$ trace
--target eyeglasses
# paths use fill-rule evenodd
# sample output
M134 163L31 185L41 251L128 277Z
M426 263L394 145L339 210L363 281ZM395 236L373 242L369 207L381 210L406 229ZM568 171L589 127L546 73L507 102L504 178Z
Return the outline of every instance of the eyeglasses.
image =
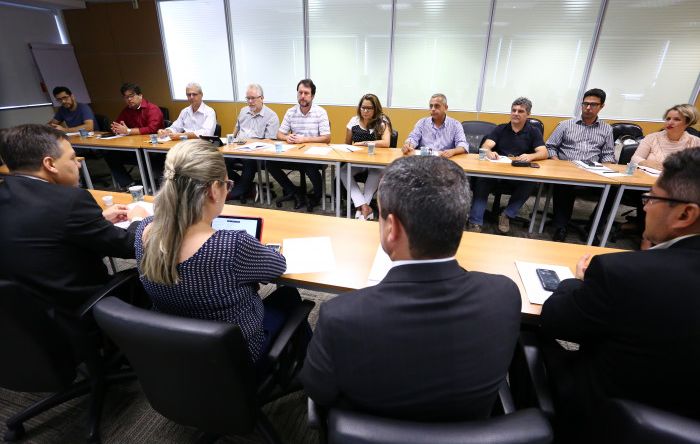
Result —
M124 95L123 96L124 99L127 100L134 98L137 95L133 93L132 94Z
M187 98L188 97L193 96L191 97L197 96L200 94L198 93L186 93Z
M234 186L234 181L229 179L220 181L226 185L227 193L231 191Z
M582 102L581 104L583 108L591 107L592 108L596 108L602 105L602 103L590 102Z
M650 201L655 200L664 201L674 203L694 203L698 205L697 203L685 200L666 197L659 196L655 196L649 193L645 193L641 195L641 202L645 207Z
M262 97L263 96L247 96L245 97L246 101L252 101Z
M56 97L57 100L62 102L70 100L70 96L68 95L60 97Z
M361 111L370 111L374 110L374 107L373 106L369 107L362 106L361 108L360 106Z

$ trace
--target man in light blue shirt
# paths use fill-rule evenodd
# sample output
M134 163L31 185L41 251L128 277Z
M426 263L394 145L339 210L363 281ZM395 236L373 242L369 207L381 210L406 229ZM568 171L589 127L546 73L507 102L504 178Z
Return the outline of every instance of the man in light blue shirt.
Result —
M455 155L468 152L468 146L462 125L457 120L447 116L448 106L446 96L440 93L435 93L430 99L429 104L431 117L427 117L418 121L406 140L402 148L403 153L406 154L417 148L422 147L431 148L439 153L440 156L449 158Z

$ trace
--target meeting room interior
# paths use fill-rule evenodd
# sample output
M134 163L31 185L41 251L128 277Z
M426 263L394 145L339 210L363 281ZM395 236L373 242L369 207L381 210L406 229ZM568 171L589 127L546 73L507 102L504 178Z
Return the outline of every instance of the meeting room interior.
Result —
M700 338L700 175L700 8L696 0L5 0L0 1L0 292L0 430L6 442L49 443L444 443L700 443Z

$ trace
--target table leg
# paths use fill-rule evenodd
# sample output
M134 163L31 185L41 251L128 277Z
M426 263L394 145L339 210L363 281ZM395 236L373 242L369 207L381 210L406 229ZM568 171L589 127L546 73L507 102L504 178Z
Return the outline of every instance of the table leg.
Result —
M266 165L265 172L265 176L267 189L267 203L269 207L271 204L271 183L269 177L269 173ZM266 160L265 163L266 164Z
M542 215L538 232L540 235L543 231L544 227L546 221L547 213L550 202L552 198L553 188L554 185L549 185L549 186Z
M144 156L146 165L146 169L144 169L144 165L138 150L135 150L138 166L144 188L147 194L155 194L156 190L155 181L153 175L149 157L147 151L142 151ZM146 181L149 180L151 190L147 190L148 186ZM146 176L146 170L149 173Z
M532 233L534 229L535 224L538 211L539 203L541 197L542 191L544 184L540 182L538 189L538 190L531 215L530 223L528 231L528 233Z
M346 191L346 217L351 219L351 205L350 186L352 175L352 164L347 162L346 183L347 184Z
M606 200L610 190L610 186L609 184L604 187L603 191L594 220L592 224L587 243L587 245L592 245L597 229L599 223L601 218Z
M335 194L336 198L336 202L335 207L336 217L340 217L340 173L340 167L341 163L340 162L336 162L335 166L336 168L336 172L335 176L336 186Z
M85 159L81 160L81 167L84 181L87 189L94 189L93 183L92 183L88 168Z
M621 185L616 194L616 196L607 221L603 235L600 246L604 248L606 244L619 207L620 202L625 189L625 185Z
M261 160L256 160L256 165L258 181L258 194L260 201L261 204L263 200L263 190L262 179L261 164Z

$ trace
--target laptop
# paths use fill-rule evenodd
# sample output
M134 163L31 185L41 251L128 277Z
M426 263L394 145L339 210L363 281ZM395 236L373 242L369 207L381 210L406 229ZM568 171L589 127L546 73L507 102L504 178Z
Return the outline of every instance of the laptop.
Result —
M219 216L212 221L212 228L217 231L220 230L243 230L260 241L261 241L262 237L263 219L259 217L231 216Z

